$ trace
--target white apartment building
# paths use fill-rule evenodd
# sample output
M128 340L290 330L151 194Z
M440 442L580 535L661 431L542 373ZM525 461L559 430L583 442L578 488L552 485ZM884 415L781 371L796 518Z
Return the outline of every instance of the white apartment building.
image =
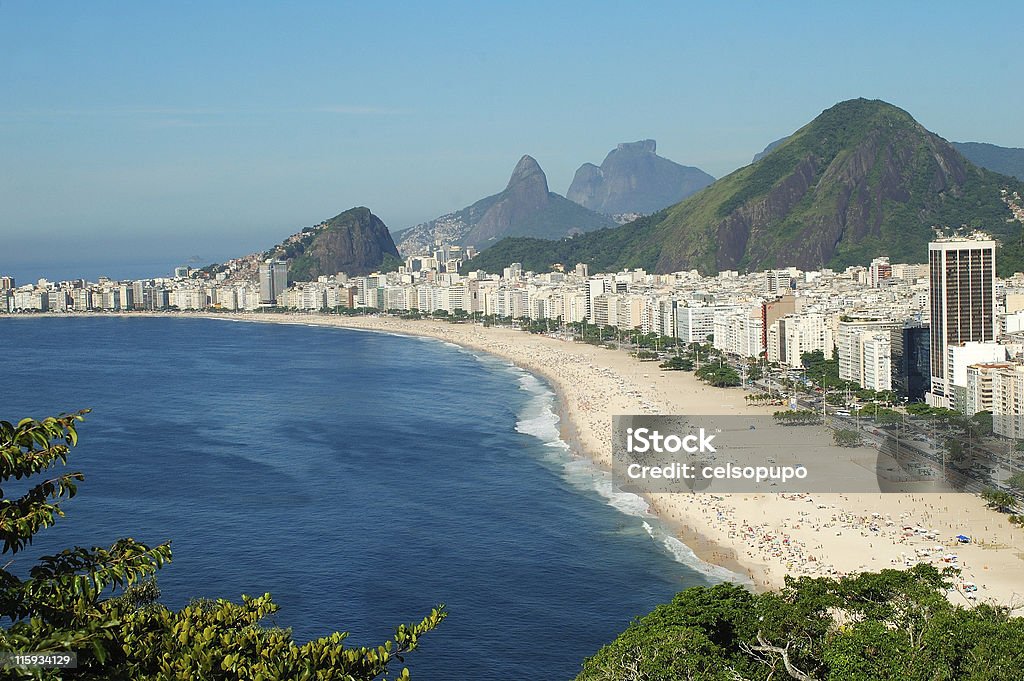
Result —
M965 398L963 402L963 410L965 414L972 415L982 411L989 411L994 413L994 403L993 392L996 374L1002 370L1014 370L1014 364L1007 362L992 362L975 364L966 367L966 383Z
M1006 346L993 342L970 342L957 345L952 345L947 348L947 356L944 365L946 395L944 404L949 408L967 412L967 387L968 367L972 365L1003 362L1007 359L1008 354Z
M719 315L714 319L713 344L715 348L727 353L744 357L758 357L762 354L763 324L759 309L751 310L740 309L735 311Z
M706 343L708 337L714 334L715 319L719 316L731 314L743 309L733 305L677 306L675 311L676 327L676 335L683 344L698 343Z
M181 310L198 310L205 309L208 303L205 289L191 288L180 288L171 291L170 301L170 305ZM119 294L115 291L114 296L119 300Z
M1024 439L1024 365L1014 365L1010 367L998 369L992 374L992 404L990 409L993 414L993 429L996 434L1006 437L1017 439Z
M892 389L891 340L891 336L887 333L866 333L861 337L860 344L861 355L859 363L861 375L858 383L865 388L877 391L888 391Z
M612 288L611 283L604 277L595 277L587 280L586 288L587 298L587 318L591 323L595 323L595 303L597 298L606 293L611 292Z
M83 288L77 288L72 290L71 294L72 304L72 308L76 311L87 311L93 309L93 293L91 289Z
M873 288L878 288L893 277L893 273L892 266L889 261L889 257L880 257L872 260L868 269L868 285Z
M821 351L827 359L832 356L834 345L834 336L830 322L825 315L818 313L802 313L786 315L772 323L767 332L766 356L768 360L793 368L803 368L801 356L807 352Z
M49 291L27 287L26 288L14 289L12 303L14 310L28 310L45 312L49 310Z
M865 317L840 319L836 339L840 379L855 382L868 389L865 383L869 374L874 385L884 384L881 374L883 368L878 363L883 341L876 337L883 336L890 339L893 332L900 332L903 326L903 320L895 321L890 318ZM888 361L890 373L887 387L880 390L891 390L891 357ZM872 347L866 356L864 344L869 343ZM866 357L875 363L869 367L865 366ZM891 352L891 340L888 341L887 352Z

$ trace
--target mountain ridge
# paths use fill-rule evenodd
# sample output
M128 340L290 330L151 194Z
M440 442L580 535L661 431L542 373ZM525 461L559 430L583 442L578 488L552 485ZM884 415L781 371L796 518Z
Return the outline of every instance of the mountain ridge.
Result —
M611 219L593 212L549 190L546 176L533 156L524 155L517 163L503 191L481 199L467 207L397 233L399 251L405 255L429 252L436 240L484 249L505 237L522 236L556 238L610 226L615 224Z
M659 273L698 268L705 275L725 269L751 270L790 265L807 269L865 263L880 254L911 262L924 261L933 226L984 228L1005 241L1000 257L1001 269L1024 265L1019 224L1007 222L1012 216L1001 197L1000 189L1024 192L1024 183L972 165L945 140L924 128L907 112L880 100L854 99L831 106L757 162L734 171L693 196L650 218L554 244L520 241L497 245L475 267L485 268L498 259L536 265L552 258L551 262L589 262L594 269L640 266ZM552 256L541 255L547 247Z
M600 166L585 162L577 171L565 197L596 212L608 215L635 213L648 214L677 203L712 183L715 178L698 168L679 164L657 155L656 140L646 139L635 142L619 144L607 154Z
M1024 149L1020 148L1003 147L993 144L978 142L952 142L953 146L966 158L974 164L1001 174L1024 180Z
M968 160L975 165L994 172L1024 180L1024 148L1005 147L983 142L953 142L949 143ZM788 136L777 140L766 146L764 150L754 155L752 163L756 162L768 155L788 139Z

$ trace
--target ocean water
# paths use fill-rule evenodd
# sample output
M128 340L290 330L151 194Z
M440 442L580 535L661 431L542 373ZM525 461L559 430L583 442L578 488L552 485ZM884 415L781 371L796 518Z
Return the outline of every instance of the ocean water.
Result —
M171 539L175 559L157 575L165 604L178 608L194 597L230 598L270 592L281 607L272 623L293 628L297 639L308 640L337 630L350 631L350 644L381 643L399 623L417 620L443 601L451 615L406 661L414 679L569 679L577 673L580 663L632 621L685 587L728 579L729 573L702 564L652 516L641 498L613 491L608 478L559 439L556 398L545 383L502 360L432 340L309 326L258 324L191 318L0 318L0 373L4 381L0 419L13 421L91 407L68 467L86 473L79 496L64 505L68 516L40 535L29 556L73 545L108 545L123 535L153 544ZM19 554L13 569L28 569L30 559Z

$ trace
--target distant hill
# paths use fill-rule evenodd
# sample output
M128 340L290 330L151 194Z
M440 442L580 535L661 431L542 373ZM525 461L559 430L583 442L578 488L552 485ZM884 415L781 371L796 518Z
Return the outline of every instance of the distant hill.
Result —
M357 207L348 210L314 227L307 228L269 251L266 255L289 259L289 280L294 281L312 281L321 276L344 272L350 275L365 275L380 269L393 269L399 261L399 255L394 242L384 223L367 208Z
M1024 149L1001 147L993 144L974 142L951 142L950 144L968 160L975 165L994 172L1024 180ZM761 152L755 155L753 161L758 161L786 141L789 137L785 137L770 144Z
M498 263L522 262L526 268L544 269L553 262L587 262L597 271L637 265L659 273L694 268L708 274L724 269L753 270L790 265L810 269L868 263L873 256L888 255L895 261L924 262L933 226L984 228L1004 242L997 260L1001 273L1024 269L1021 224L1013 221L999 190L1024 192L1024 182L972 165L946 141L923 128L906 112L883 101L859 99L843 102L829 108L757 162L736 171L669 209L623 226L553 243L519 239L498 244L471 265L496 272Z
M589 210L559 195L549 191L546 177L536 160L526 154L517 164L503 192L486 197L467 207L413 227L396 234L399 251L404 255L429 252L437 239L456 244L484 249L506 237L515 236L528 236L552 239L602 228L616 224L612 219Z
M755 163L763 158L780 146L789 138L786 136L773 142L766 146L764 150L754 155L751 163Z
M952 144L963 156L976 165L1002 174L1012 176L1024 181L1024 148L1008 148L986 143L972 142L953 142Z
M646 214L655 212L680 201L712 183L715 178L698 168L681 165L657 155L655 140L647 140L620 144L606 156L600 167L585 162L577 171L565 197L591 210L608 215L635 213Z

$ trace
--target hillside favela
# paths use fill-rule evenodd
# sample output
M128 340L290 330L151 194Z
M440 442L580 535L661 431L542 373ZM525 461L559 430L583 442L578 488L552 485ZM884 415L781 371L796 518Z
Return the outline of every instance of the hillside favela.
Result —
M754 8L729 20L713 8L584 6L551 10L586 26L590 39L494 9L439 4L430 12L311 3L293 11L255 2L244 19L230 6L66 8L61 19L28 2L0 7L0 29L18 75L3 75L12 103L0 112L8 188L0 189L0 366L7 389L0 405L0 677L49 679L750 681L1017 680L1024 671L1024 141L1012 68L1017 29L952 3L931 18L893 9L890 30L880 31L862 69L815 37L802 44L787 27L808 20L852 41L879 20L838 7ZM945 34L980 46L946 74L948 92L936 93L927 48ZM738 45L726 61L683 71L647 69L647 59L686 61L728 37ZM617 52L573 62L596 35ZM668 24L686 21L693 45L669 40ZM573 69L571 81L548 74L537 59ZM551 99L541 117L532 94ZM629 21L645 38L620 33Z

